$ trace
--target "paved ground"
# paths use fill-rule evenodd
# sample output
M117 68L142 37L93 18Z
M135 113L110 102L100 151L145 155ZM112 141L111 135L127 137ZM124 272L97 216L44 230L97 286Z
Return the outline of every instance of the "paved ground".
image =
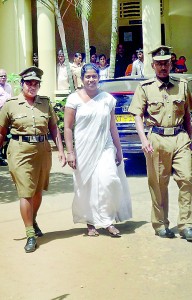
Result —
M150 198L147 186L147 179L145 175L140 176L133 171L133 165L128 166L128 180L132 197L134 218L118 226L123 235L121 239L114 239L108 236L104 230L100 230L100 236L96 238L91 238L84 235L86 228L82 225L74 225L72 221L71 206L73 195L72 174L68 167L62 169L57 160L57 152L53 152L53 166L51 174L51 182L49 192L45 194L38 220L45 235L38 239L39 249L31 254L25 254L23 247L26 242L24 229L19 210L19 204L15 190L6 167L0 168L0 296L0 300L60 300L64 299L75 300L181 300L191 300L192 290L191 278L192 262L192 243L187 242L179 237L175 226L178 212L177 199L177 188L174 182L170 181L170 215L171 225L178 237L172 240L162 239L154 235L150 222Z

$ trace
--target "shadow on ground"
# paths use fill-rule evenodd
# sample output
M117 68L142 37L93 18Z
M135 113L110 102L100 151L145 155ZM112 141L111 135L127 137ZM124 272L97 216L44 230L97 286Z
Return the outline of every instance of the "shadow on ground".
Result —
M59 296L55 298L50 299L52 300L62 300L67 298L70 294L66 294Z
M10 175L7 167L2 168L4 169L1 168L0 181L0 204L4 204L14 202L18 200L18 197L16 189L14 184ZM49 190L45 193L48 195L56 194L61 193L69 193L73 192L73 180L72 176L73 175L56 172L50 174L50 181Z
M85 237L91 238L87 236L87 231L86 226L83 228L74 228L67 230L60 231L50 232L45 233L42 237L38 239L38 245L40 246L44 244L48 243L54 240L61 239L69 238L74 237L79 235L83 235ZM147 221L127 221L127 222L115 225L120 231L123 235L127 234L131 234L135 233L135 229L136 229L148 223ZM107 231L107 230L101 228L97 231L101 234L99 235L104 235L109 236L109 234Z

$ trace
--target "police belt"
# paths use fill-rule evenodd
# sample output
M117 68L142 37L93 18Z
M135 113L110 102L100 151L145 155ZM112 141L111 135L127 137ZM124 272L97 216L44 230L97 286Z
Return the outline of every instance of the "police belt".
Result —
M47 140L47 135L34 135L26 136L16 135L12 134L12 139L14 140L26 142L31 143L35 143L42 142L46 140Z
M153 126L152 128L152 132L160 135L167 136L173 136L178 134L182 131L185 131L183 125L179 125L175 127L165 127Z

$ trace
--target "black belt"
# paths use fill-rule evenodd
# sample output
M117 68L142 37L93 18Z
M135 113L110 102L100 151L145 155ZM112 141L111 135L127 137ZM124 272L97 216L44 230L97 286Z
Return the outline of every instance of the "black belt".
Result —
M35 143L42 142L46 140L47 140L47 135L34 135L26 136L16 135L12 134L12 139L19 141L22 140L20 141L31 143Z
M160 135L169 136L173 136L178 134L182 131L185 131L183 125L179 125L175 127L165 127L153 126L152 128L152 132Z

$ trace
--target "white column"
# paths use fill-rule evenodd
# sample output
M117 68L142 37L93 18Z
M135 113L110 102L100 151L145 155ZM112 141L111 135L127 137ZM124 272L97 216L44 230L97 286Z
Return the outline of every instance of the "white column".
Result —
M151 67L151 55L148 55L149 52L157 47L161 45L161 27L160 6L160 0L142 0L142 21L143 39L144 61L144 70L145 76L149 76L154 73L153 69Z
M13 1L8 1L4 4L0 3L0 20L1 24L0 28L1 44L4 47L1 47L1 54L0 63L1 67L5 68L8 73L18 73L27 67L31 65L32 59L32 43L31 20L31 0L15 0Z
M50 11L44 6L37 1L37 23L38 45L39 67L43 70L44 74L42 78L41 88L40 90L40 94L50 97L51 101L54 101L54 94L56 82L56 62L55 31L55 21L54 14Z

